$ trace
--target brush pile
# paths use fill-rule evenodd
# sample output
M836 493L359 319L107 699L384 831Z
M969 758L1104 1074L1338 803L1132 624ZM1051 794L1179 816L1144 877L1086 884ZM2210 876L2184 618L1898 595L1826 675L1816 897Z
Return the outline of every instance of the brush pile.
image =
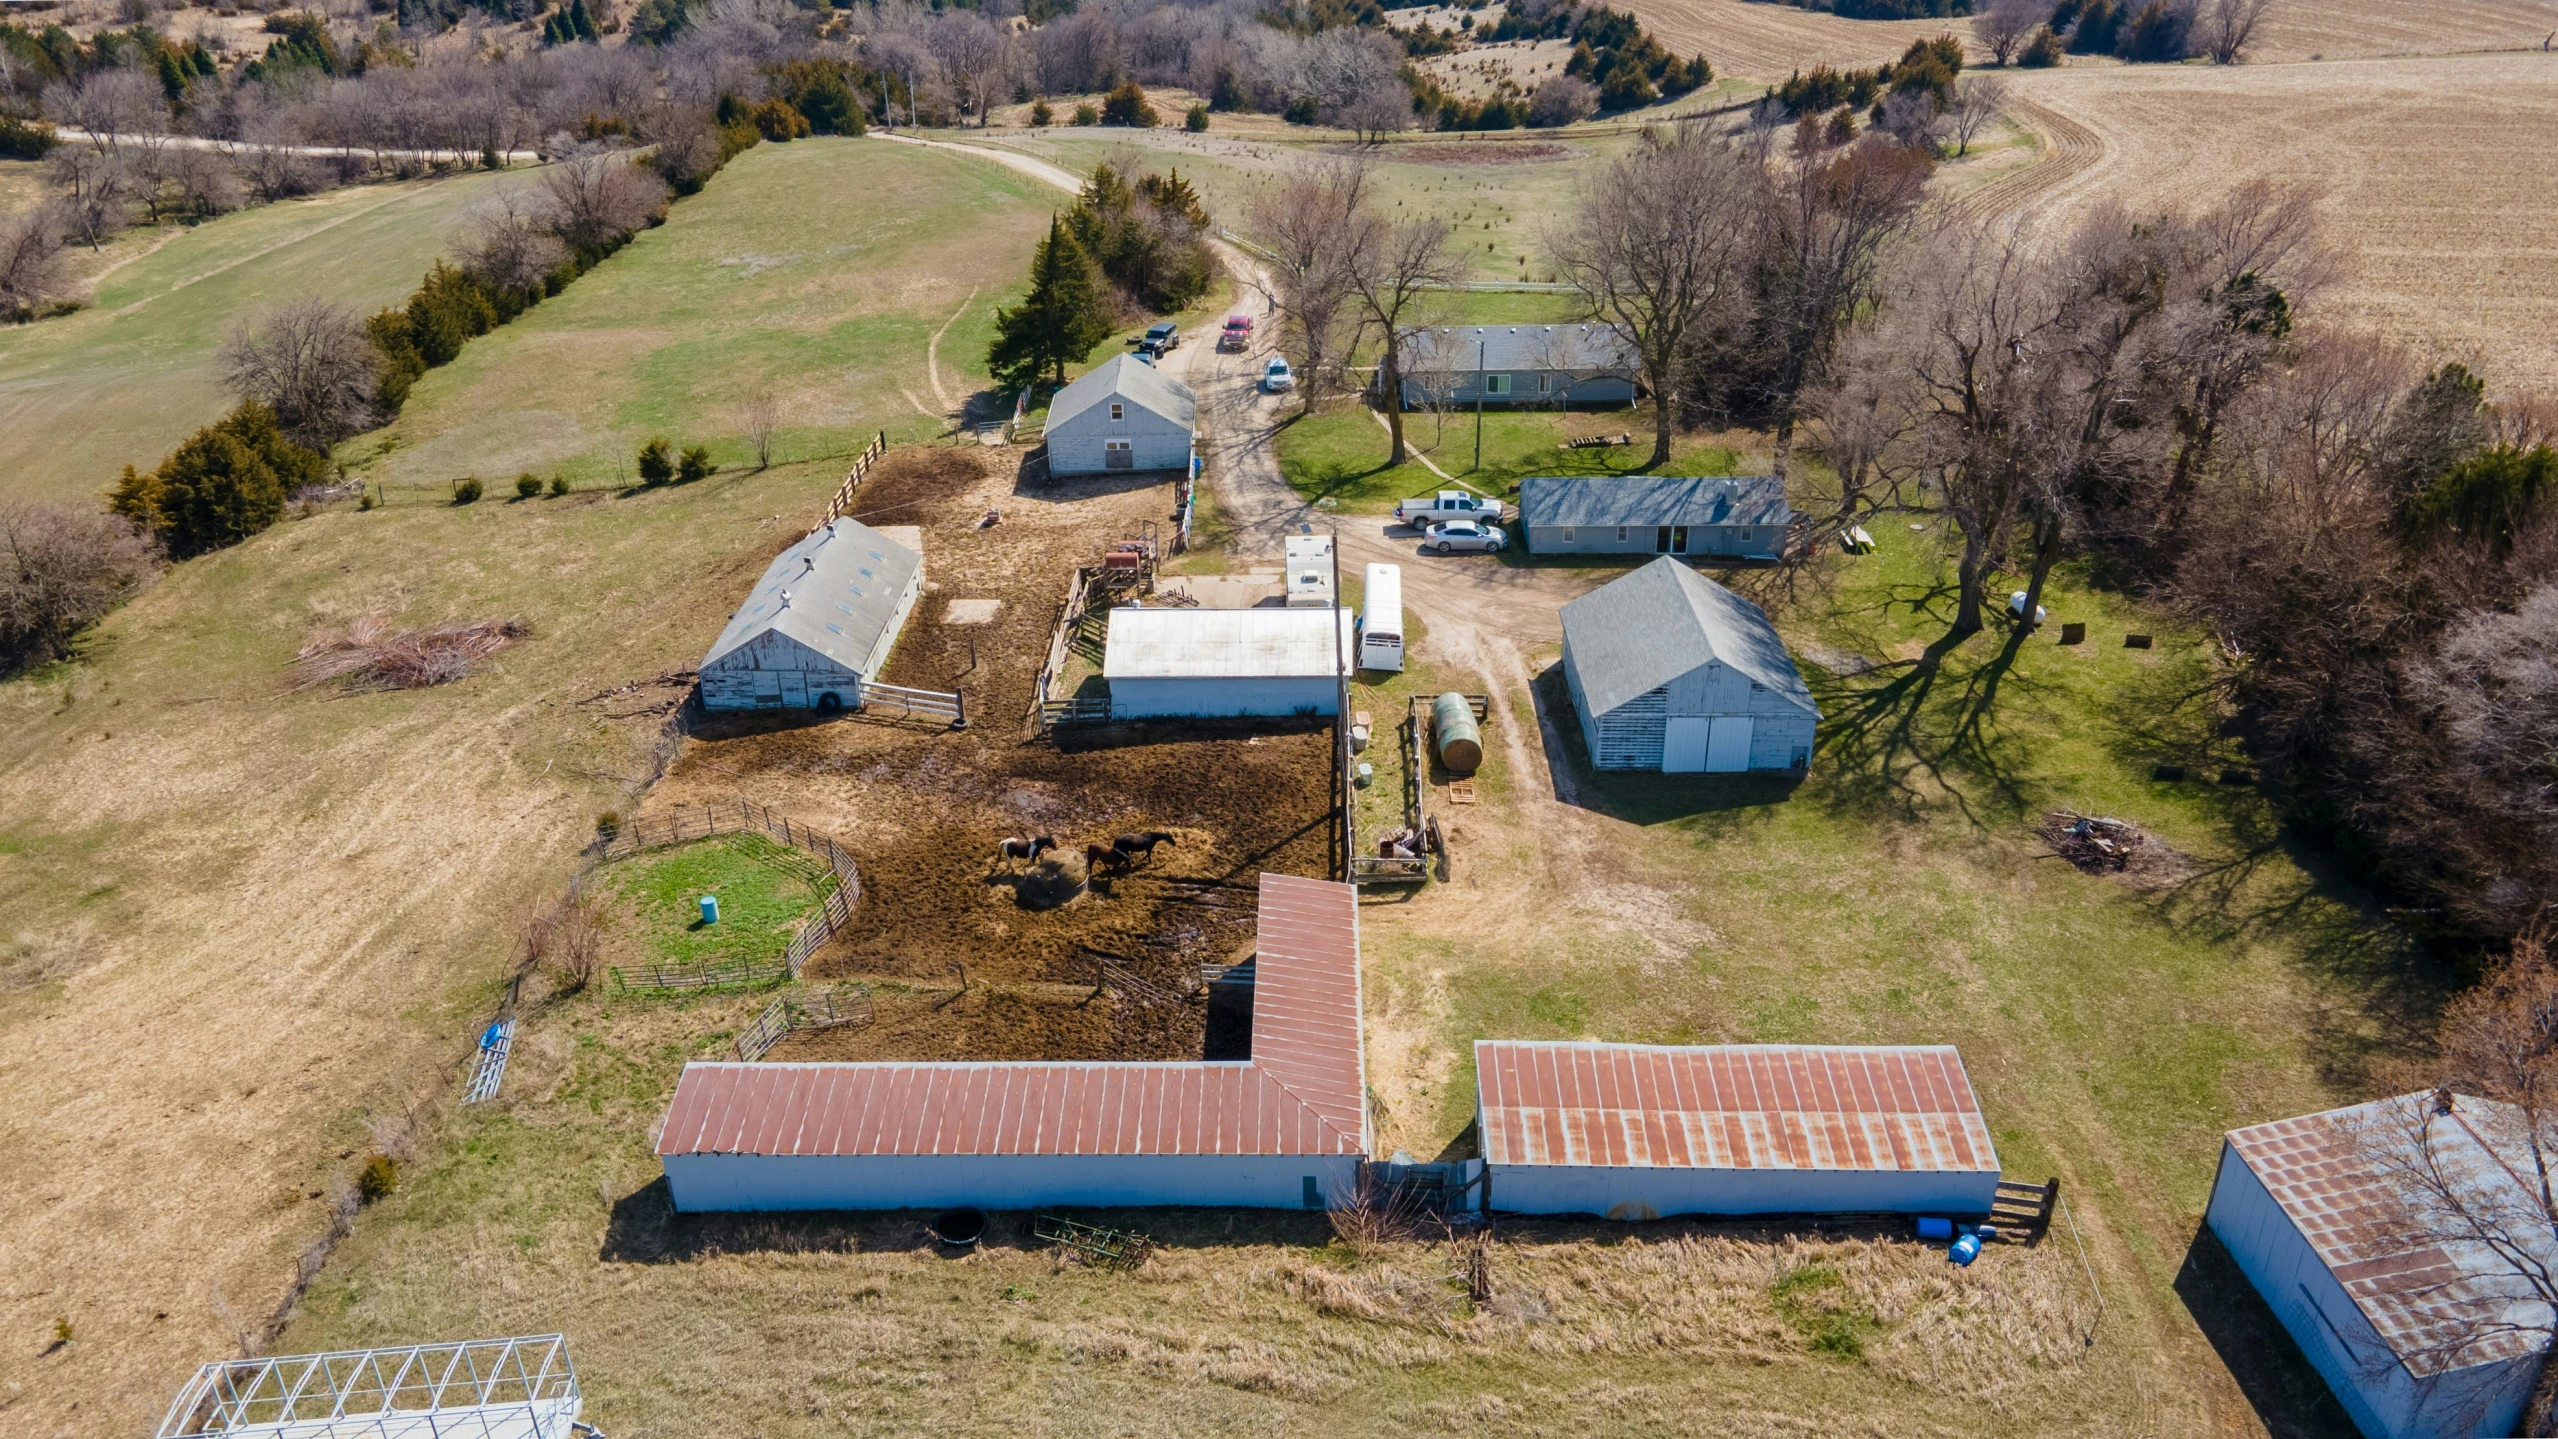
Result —
M2037 831L2058 854L2083 871L2094 873L2122 873L2144 858L2153 841L2140 827L2124 820L2063 810L2047 814Z
M386 616L361 616L341 630L318 630L304 643L287 672L290 689L302 690L337 681L349 692L415 689L448 683L462 678L497 651L530 634L529 626L517 619L491 620L425 630L391 632Z

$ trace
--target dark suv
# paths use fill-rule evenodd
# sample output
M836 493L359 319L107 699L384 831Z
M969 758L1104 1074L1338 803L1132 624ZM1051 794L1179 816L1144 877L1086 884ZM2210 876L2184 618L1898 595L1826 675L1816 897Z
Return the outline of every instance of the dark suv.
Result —
M1140 355L1152 357L1168 353L1180 344L1177 328L1172 322L1161 322L1149 328L1139 342L1137 351Z

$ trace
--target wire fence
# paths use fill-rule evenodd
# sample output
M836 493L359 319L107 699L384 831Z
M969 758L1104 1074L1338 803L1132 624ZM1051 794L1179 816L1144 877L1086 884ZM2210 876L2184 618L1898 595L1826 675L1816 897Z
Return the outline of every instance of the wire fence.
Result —
M747 986L799 978L809 957L849 922L863 892L854 859L832 837L755 802L740 798L676 807L663 814L626 822L595 851L598 863L607 863L650 850L728 834L757 833L823 860L831 878L820 909L801 926L780 956L770 960L736 960L697 964L663 964L612 969L615 984L626 989L689 990Z

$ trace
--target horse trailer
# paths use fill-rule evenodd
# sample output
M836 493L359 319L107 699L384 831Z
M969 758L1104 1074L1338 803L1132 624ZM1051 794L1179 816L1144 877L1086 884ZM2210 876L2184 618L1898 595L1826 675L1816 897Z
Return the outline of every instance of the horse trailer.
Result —
M1374 562L1365 568L1363 605L1359 624L1356 669L1400 672L1404 667L1404 631L1400 593L1400 566Z

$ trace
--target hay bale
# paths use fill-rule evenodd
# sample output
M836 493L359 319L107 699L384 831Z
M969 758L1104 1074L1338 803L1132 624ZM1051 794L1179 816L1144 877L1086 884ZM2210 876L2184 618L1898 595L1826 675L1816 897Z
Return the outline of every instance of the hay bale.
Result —
M1062 907L1085 893L1088 878L1085 861L1079 853L1067 853L1060 851L1044 856L1033 866L1014 878L1016 901L1021 908L1037 911Z

